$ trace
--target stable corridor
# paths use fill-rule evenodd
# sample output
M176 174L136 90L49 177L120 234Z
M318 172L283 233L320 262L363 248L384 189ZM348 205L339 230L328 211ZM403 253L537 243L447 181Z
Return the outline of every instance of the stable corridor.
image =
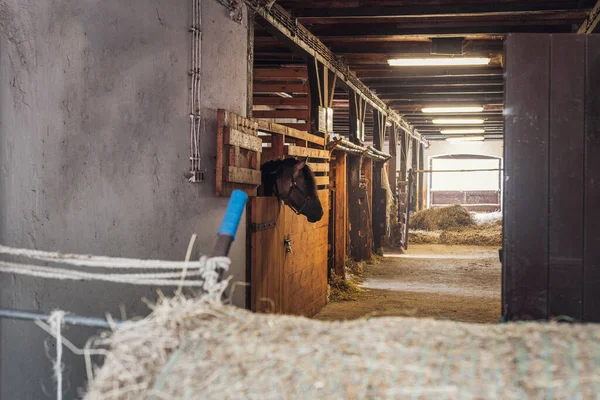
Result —
M370 265L366 269L361 287L365 290L356 301L330 303L314 318L324 320L339 320L369 317L397 316L420 317L479 323L496 323L500 320L501 306L501 265L499 260L497 247L432 245L410 245L408 252L401 254L388 252L381 263Z

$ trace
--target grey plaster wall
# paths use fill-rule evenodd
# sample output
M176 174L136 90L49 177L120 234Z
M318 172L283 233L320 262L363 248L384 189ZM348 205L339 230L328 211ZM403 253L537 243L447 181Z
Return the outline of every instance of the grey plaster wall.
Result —
M214 0L203 0L202 105L204 133L201 146L208 178L204 184L189 184L184 177L188 167L188 77L190 46L190 0L123 1L61 0L0 0L0 243L29 248L144 258L183 259L191 233L197 233L200 248L209 252L228 199L215 198L214 166L215 162L216 109L222 107L243 115L246 109L246 25L230 21L227 11ZM119 317L119 305L124 305L129 316L148 312L140 298L154 298L155 288L144 289L122 285L43 280L0 274L0 306L48 311L58 308L85 315L101 316L107 311ZM0 399L55 398L51 364L43 348L47 335L32 323L2 320L0 324ZM65 352L65 399L74 398L85 377L82 359ZM245 280L245 229L242 225L230 254L236 280ZM65 336L81 346L94 331L72 327L65 330ZM243 306L244 294L239 289L234 303ZM50 355L54 355L54 341L48 341Z

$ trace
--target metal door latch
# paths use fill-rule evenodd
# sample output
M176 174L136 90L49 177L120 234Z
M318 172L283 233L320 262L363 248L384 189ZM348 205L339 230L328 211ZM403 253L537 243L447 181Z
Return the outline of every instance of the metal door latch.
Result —
M284 238L284 245L286 249L286 253L293 253L293 251L291 245L291 238L289 234Z

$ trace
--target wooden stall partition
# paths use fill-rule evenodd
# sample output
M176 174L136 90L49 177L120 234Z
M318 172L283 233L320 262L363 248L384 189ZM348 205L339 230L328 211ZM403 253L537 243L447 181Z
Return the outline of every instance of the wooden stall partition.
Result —
M216 178L216 196L229 196L234 189L244 190L249 196L256 196L256 190L261 182L260 168L261 162L262 142L258 136L256 121L235 114L224 110L218 110L217 137Z
M505 168L503 270L503 314L505 320L528 320L567 316L587 322L600 322L600 232L592 222L600 220L600 142L600 99L596 93L600 84L600 38L590 35L510 34L506 42L505 125Z
M308 223L305 216L295 214L291 209L272 197L256 197L251 200L251 283L251 310L257 312L268 312L309 316L315 315L327 303L327 277L328 233L329 225L326 217L314 224ZM329 190L319 190L319 197L326 216L329 210Z
M333 231L331 246L333 255L333 269L336 275L344 277L345 273L344 265L346 261L348 244L348 205L347 182L347 171L346 166L348 157L344 151L334 151L334 158L331 163L332 167L330 174L331 183L330 187L333 193L334 203L332 206L334 212L332 216L330 227Z

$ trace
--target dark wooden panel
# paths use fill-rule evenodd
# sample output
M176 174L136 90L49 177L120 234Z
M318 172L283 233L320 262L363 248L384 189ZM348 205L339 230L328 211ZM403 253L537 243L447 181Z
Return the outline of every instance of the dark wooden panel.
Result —
M585 218L584 238L583 301L583 312L585 321L600 322L600 231L597 224L600 219L600 37L596 35L587 35L586 96L585 169L585 204L584 208Z
M505 105L505 136L506 170L504 233L504 282L503 286L506 316L509 320L545 319L548 315L547 299L548 261L548 161L549 117L548 113L550 41L550 35L508 35L506 42Z
M466 191L465 194L465 204L500 204L500 191Z
M584 100L585 71L583 62L585 55L585 36L567 35L552 35L551 42L550 79L551 83L550 94L549 201L548 242L549 260L548 299L549 317L562 315L566 315L579 320L582 316L583 226L583 182Z

